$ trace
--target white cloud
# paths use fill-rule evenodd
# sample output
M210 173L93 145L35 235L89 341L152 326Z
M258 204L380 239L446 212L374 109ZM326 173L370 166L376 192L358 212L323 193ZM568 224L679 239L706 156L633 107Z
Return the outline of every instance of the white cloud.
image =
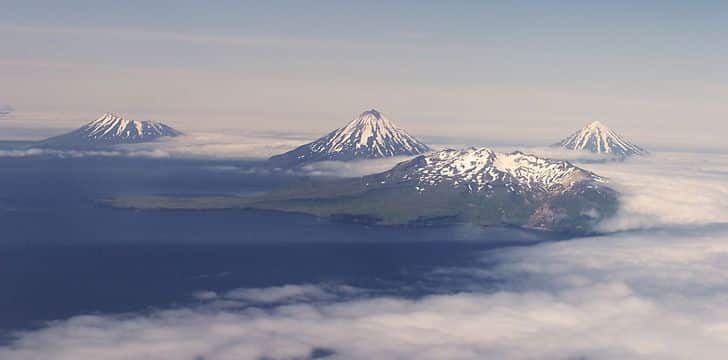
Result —
M608 231L655 227L697 225L728 222L728 173L726 169L728 162L728 156L719 154L659 153L645 158L634 158L622 163L588 164L587 168L609 178L611 182L622 195L619 213L616 217L602 224L602 229Z
M367 160L351 161L325 161L312 163L302 167L301 171L306 174L316 176L349 177L359 177L371 174L387 171L399 163L412 158L407 156L397 156L388 158Z
M306 137L256 134L228 134L206 133L193 133L182 137L170 138L155 142L120 146L120 149L133 155L148 152L155 152L163 154L167 157L182 158L219 159L262 159L291 149L308 141Z
M105 156L115 157L118 156L126 156L126 153L114 150L96 150L92 151L80 150L60 150L36 148L30 148L28 149L20 149L0 150L0 157L46 157L71 158ZM144 157L154 157L158 154L156 157L164 157L166 154L151 152L146 152Z
M98 156L121 157L176 158L237 160L238 159L264 159L278 153L284 152L308 141L306 137L254 134L233 134L193 133L182 137L170 138L148 143L121 145L102 150L62 150L39 148L0 150L0 156L11 157L25 157L46 156L66 158L75 157Z
M361 292L354 287L339 285L321 285L305 284L303 285L286 285L274 287L250 289L237 289L226 293L218 298L229 300L238 300L253 303L257 303L261 304L268 303L299 302L306 301L306 302L335 299L345 295L353 295Z
M222 296L207 296L203 306L155 312L149 315L81 316L51 324L45 329L25 333L11 345L0 349L0 359L144 358L149 359L258 359L266 357L276 359L305 358L315 351L333 352L332 358L353 359L392 358L451 359L514 358L564 359L573 358L604 359L721 359L728 344L728 301L724 296L728 283L728 230L726 226L678 234L653 232L613 235L508 249L484 254L484 267L441 270L454 276L470 273L476 282L497 279L503 281L500 291L435 295L413 300L380 296L351 299L351 295L334 296L327 286L293 285L274 288L237 290ZM287 302L274 307L255 307L255 303ZM218 306L221 297L240 306ZM337 301L317 302L322 298L332 298Z
M263 160L273 155L283 153L309 141L308 137L296 135L235 134L193 133L182 137L170 138L148 143L121 145L101 150L63 150L40 148L10 149L0 149L0 157L54 157L61 158L108 157L168 158L224 160ZM401 156L389 158L354 161L325 161L308 164L299 169L280 171L284 174L333 177L357 177L388 170L398 163L411 158ZM272 173L272 170L263 166L252 168L248 166L241 167L231 165L209 167L221 171L231 171L253 173Z

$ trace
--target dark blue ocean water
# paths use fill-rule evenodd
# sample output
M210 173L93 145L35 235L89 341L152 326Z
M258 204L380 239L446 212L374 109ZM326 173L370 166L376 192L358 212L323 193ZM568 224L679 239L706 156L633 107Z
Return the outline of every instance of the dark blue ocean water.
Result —
M194 302L193 293L204 290L223 291L234 289L300 284L334 283L379 290L401 296L419 296L435 292L462 290L466 286L455 279L441 280L433 273L435 269L464 266L477 260L483 250L562 239L561 235L529 232L519 230L456 226L418 228L408 227L383 227L336 223L304 215L257 211L143 211L112 209L97 203L101 197L123 194L178 194L182 195L241 194L263 192L299 179L291 177L265 175L248 171L256 163L225 161L110 158L0 158L0 310L0 332L39 326L48 321L89 313L121 313L184 305Z

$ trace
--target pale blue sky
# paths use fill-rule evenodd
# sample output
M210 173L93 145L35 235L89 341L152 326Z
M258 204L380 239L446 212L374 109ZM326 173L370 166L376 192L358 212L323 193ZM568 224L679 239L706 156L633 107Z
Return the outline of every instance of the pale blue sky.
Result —
M2 126L70 127L93 118L103 111L115 111L133 118L155 118L189 130L224 129L324 132L339 126L367 107L378 107L413 134L476 137L531 144L559 139L587 122L597 119L644 144L697 143L708 146L722 146L728 112L728 4L717 1L459 1L335 1L126 1L0 1L0 104L15 107L13 117L0 120Z

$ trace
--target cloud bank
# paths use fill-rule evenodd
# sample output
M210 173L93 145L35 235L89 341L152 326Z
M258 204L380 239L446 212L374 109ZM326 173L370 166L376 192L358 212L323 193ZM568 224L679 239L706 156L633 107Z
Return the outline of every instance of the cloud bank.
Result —
M304 136L290 136L255 134L230 134L196 133L184 136L147 143L121 145L102 150L64 150L41 148L20 148L0 149L0 157L42 157L65 158L101 157L121 157L167 159L230 160L265 160L271 156L285 152L310 140ZM388 170L398 163L412 157L390 157L392 158L344 162L345 161L326 161L309 164L289 174L299 175L337 177L356 177ZM254 169L231 166L224 168L230 171L255 172L271 173L270 169Z
M239 159L264 159L276 154L284 152L309 141L307 137L294 135L289 136L258 134L228 134L206 133L194 133L182 137L170 138L155 142L120 146L119 150L135 154L150 152L158 153L171 158L220 159L234 160Z
M92 157L106 156L111 157L178 158L220 160L234 160L265 159L275 154L287 151L307 141L305 137L256 134L233 134L195 133L179 137L163 139L154 142L137 144L119 145L105 150L62 150L30 147L23 149L0 149L0 156L11 157L36 157L41 156L65 158Z
M728 222L728 155L718 154L660 153L644 158L634 158L621 163L588 164L586 168L607 177L615 188L622 194L619 212L616 217L607 221L600 226L603 231L613 231L659 227L684 226L693 226Z
M225 161L263 161L271 156L285 152L309 141L305 136L291 135L287 136L259 134L233 134L195 133L148 143L121 145L106 149L92 150L65 150L29 147L0 148L0 157L23 158L52 158L67 159L109 157L113 158L118 157L149 159L183 159ZM398 163L412 157L397 156L388 158L356 161L325 161L312 163L296 169L273 169L263 165L257 166L249 164L239 165L235 164L207 167L219 171L229 171L250 174L270 175L274 174L300 176L335 177L359 177L388 170Z
M309 164L302 167L301 171L306 174L316 176L347 177L359 177L371 174L387 171L399 163L414 158L405 156L397 156L388 158L356 161L325 161Z
M483 266L436 270L441 274L461 278L467 274L476 282L497 279L504 283L496 292L464 292L407 299L390 296L374 296L358 289L351 292L327 285L292 285L270 288L234 290L228 293L199 296L201 303L198 307L113 316L80 316L51 324L42 330L22 334L12 345L0 349L0 359L49 359L101 358L108 359L302 359L326 356L338 359L407 358L430 359L480 359L485 358L538 359L721 359L728 344L728 301L724 296L728 286L728 225L681 233L651 232L636 234L619 234L482 253Z

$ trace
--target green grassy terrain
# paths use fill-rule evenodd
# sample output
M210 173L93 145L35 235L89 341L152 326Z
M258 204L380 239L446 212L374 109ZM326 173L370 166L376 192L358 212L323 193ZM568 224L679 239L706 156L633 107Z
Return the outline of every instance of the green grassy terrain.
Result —
M428 188L425 192L418 191L413 184L406 182L392 184L384 183L371 183L371 178L302 183L267 194L253 197L188 197L141 196L112 198L104 201L108 205L121 208L189 210L230 209L260 209L302 213L352 222L373 223L384 225L416 224L467 223L482 225L508 225L564 231L588 232L598 220L615 213L617 205L616 194L609 188L579 188L555 195L513 193L497 187L488 193L469 192L446 185Z

